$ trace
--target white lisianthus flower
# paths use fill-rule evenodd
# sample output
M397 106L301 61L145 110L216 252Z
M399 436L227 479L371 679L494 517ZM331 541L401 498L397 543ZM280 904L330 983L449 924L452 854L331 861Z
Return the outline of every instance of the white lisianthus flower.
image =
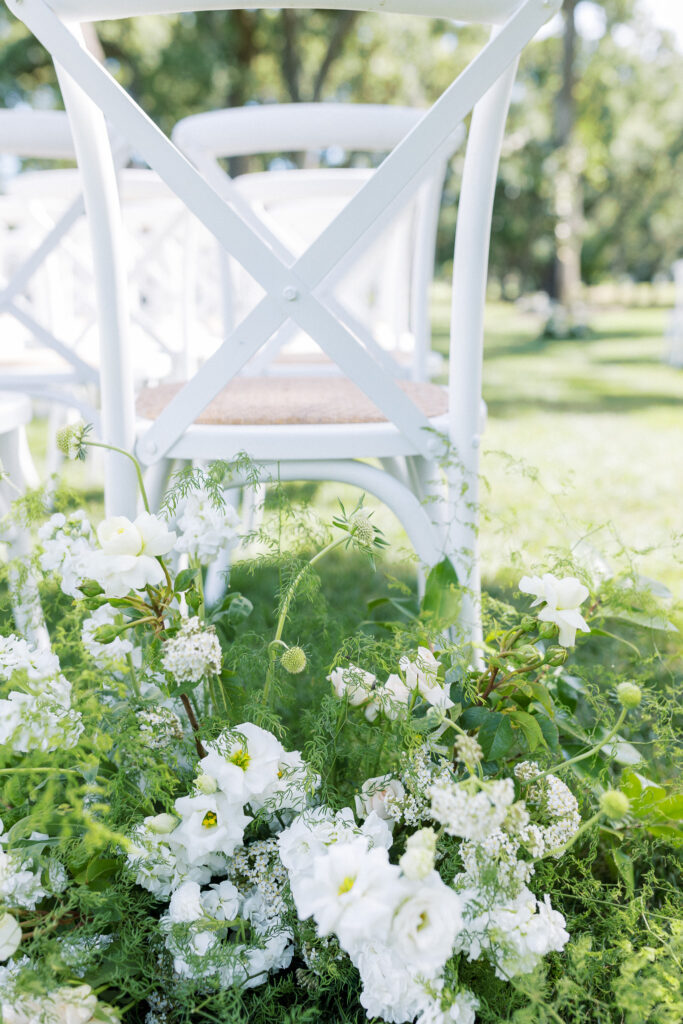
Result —
M327 853L314 859L311 873L298 879L293 891L298 913L302 920L313 915L321 935L336 933L342 947L347 951L352 950L370 934L382 941L386 939L395 909L402 896L399 868L389 863L387 852L384 848L369 849L365 837L332 845Z
M13 916L8 913L4 913L0 918L0 961L9 959L17 950L21 941L22 934L21 927Z
M399 666L404 674L406 685L412 693L416 690L431 706L447 709L453 706L446 687L441 684L438 679L438 672L440 664L432 652L427 648L420 646L415 659L411 661L407 655L402 657L399 661Z
M201 770L215 779L223 793L232 801L244 804L254 797L257 802L271 793L278 781L280 768L286 753L279 741L269 732L251 723L245 723L225 732L207 746L208 753L200 762Z
M327 678L332 684L336 696L341 699L346 698L351 706L361 706L372 698L374 689L377 685L377 677L371 673L351 664L346 668L337 667Z
M412 880L421 880L425 878L433 871L437 839L436 834L432 828L428 827L422 829L407 838L406 850L400 859L399 864L405 876Z
M545 606L538 614L539 620L556 624L559 629L559 645L566 647L574 646L577 629L589 633L590 629L579 611L579 607L589 596L589 589L574 577L557 578L549 573L542 577L524 577L520 580L519 589L524 593L532 594L536 598L531 607L545 602Z
M365 818L373 811L377 813L379 817L388 821L392 816L387 810L386 801L388 796L401 800L405 795L404 785L397 779L389 775L367 779L361 787L361 792L355 796L355 804L356 812L359 818Z
M252 819L244 814L241 803L231 802L221 793L181 797L175 801L175 810L181 820L178 826L167 838L171 846L180 847L188 865L202 865L213 854L231 855L242 842L246 826Z
M182 883L171 896L168 911L169 920L174 923L183 922L193 922L203 916L204 910L202 904L200 886L194 881L189 880Z
M396 951L381 944L377 945L368 941L353 958L355 965L359 971L363 987L360 999L369 1019L377 1019L395 1023L415 1020L416 1015L424 1008L427 999L424 987L415 980L414 971L397 955Z
M440 971L451 955L456 936L463 927L461 899L454 891L444 884L436 871L432 871L425 881L410 884L405 897L400 904L393 918L389 943L412 968L431 976Z

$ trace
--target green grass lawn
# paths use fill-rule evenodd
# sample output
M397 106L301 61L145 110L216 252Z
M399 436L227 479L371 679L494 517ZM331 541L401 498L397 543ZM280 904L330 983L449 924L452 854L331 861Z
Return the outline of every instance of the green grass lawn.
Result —
M666 583L679 600L683 594L683 522L681 488L683 481L683 372L662 363L666 310L639 308L595 313L590 322L591 334L587 339L566 341L542 340L540 318L499 302L487 307L484 379L484 394L489 413L483 448L481 550L485 585L495 588L512 583L522 571L541 567L555 548L565 549L586 536L594 549L611 560L623 545L636 552L639 571ZM331 516L337 496L353 501L351 488L328 484L291 486L292 495L313 499L323 518ZM379 507L376 515L392 543L386 570L408 575L406 540L390 513ZM435 347L447 351L449 290L441 286L434 293ZM82 467L71 466L68 476L83 487L88 478ZM88 503L97 506L97 489L89 485Z

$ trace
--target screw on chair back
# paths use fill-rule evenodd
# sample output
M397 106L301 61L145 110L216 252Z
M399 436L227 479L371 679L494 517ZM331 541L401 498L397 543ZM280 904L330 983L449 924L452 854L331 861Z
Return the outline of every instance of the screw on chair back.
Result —
M281 245L281 255L301 255L373 173L367 158L391 151L418 122L424 111L396 106L331 103L272 104L214 111L188 116L174 127L171 138L214 188L258 228L265 222ZM343 308L356 333L389 373L419 379L427 378L427 358L430 346L429 289L433 275L437 223L446 164L433 168L431 176L388 225L376 226L326 281L325 300L334 303L339 314ZM314 340L294 336L291 323L283 327L248 363L243 373L300 373L306 365L312 373L338 370L333 364L323 361ZM221 250L224 331L232 330L263 294L258 285ZM221 160L294 152L305 154L305 167L242 173L231 180L221 165ZM330 153L355 158L351 167L321 166L321 157ZM453 150L465 136L462 126L453 127Z

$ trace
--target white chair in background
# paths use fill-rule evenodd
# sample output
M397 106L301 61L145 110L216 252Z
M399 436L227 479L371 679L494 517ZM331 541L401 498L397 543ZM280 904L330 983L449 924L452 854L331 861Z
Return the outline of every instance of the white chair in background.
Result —
M296 103L233 108L189 116L176 125L170 137L221 195L228 179L219 161L231 158L304 152L307 167L242 173L232 184L260 222L265 223L281 244L279 254L301 256L373 174L371 166L316 167L327 152L368 156L391 151L420 120L423 110L383 105L325 103ZM354 252L351 264L336 268L334 295L348 313L358 334L394 376L423 380L441 371L443 361L431 349L429 292L434 270L437 225L446 164L433 167L429 178L382 231L365 237L363 251ZM252 375L339 372L339 368L324 355L319 346L290 323L284 326L248 363L242 372ZM219 246L220 288L223 298L222 341L261 299L264 290ZM461 124L453 131L453 150L465 137ZM199 317L187 318L195 331Z
M8 5L48 49L57 65L74 135L90 217L101 314L103 430L108 441L135 450L144 464L159 469L165 460L228 458L244 449L265 466L277 463L281 479L326 479L348 481L380 497L398 514L421 560L428 565L450 557L466 589L461 626L476 644L478 637L477 598L479 581L476 551L483 319L492 205L505 121L519 53L560 4L555 0L288 0L291 8L319 7L409 13L497 24L488 43L302 255L282 254L280 243L229 182L217 193L81 44L78 22L144 14L255 6L241 0L8 0ZM102 112L265 291L262 299L184 387L162 387L141 396L136 422L125 303L125 278L115 171ZM453 128L472 112L460 199L455 251L449 385L446 391L424 382L398 381L356 334L347 314L325 289L327 281L379 224L386 224L452 152ZM290 319L336 362L347 378L249 378L236 376L254 354ZM135 482L125 460L108 460L107 510L133 515L135 510ZM446 489L437 505L423 506L424 489L437 474L444 454ZM365 461L374 457L404 457L412 471L394 476ZM283 0L259 0L259 8L283 7Z

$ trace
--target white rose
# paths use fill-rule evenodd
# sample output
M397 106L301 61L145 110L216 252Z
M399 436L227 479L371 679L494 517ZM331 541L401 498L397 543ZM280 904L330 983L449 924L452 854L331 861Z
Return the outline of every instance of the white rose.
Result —
M201 899L201 893L199 885L193 881L184 881L172 895L168 910L169 919L174 923L181 922L194 922L204 915Z
M165 522L155 515L143 511L135 520L134 525L139 532L142 540L142 553L151 556L161 556L166 554L173 548L176 538L176 532L168 530Z
M102 521L97 528L97 536L102 549L108 555L119 555L136 556L142 552L143 538L137 526L124 516L113 516Z
M110 555L103 551L96 551L83 556L79 563L79 570L82 577L95 580L102 586L105 596L117 598L124 597L133 589L137 590L144 589L147 585L156 586L165 580L163 570L155 558L145 555L138 556L126 555Z
M525 576L520 580L519 589L524 593L531 594L536 597L531 608L545 601L546 605L538 614L538 620L552 622L559 627L559 644L565 647L574 646L577 630L590 633L590 629L578 609L589 595L589 589L573 577L557 578L550 574L544 574L543 578Z
M413 884L413 888L399 906L392 921L390 944L394 946L399 954L413 969L432 976L441 970L451 955L457 934L462 930L463 923L460 897L454 891L444 884L436 872L432 872L427 881Z
M4 913L0 918L0 961L9 959L19 947L22 935L21 928L15 918L10 913Z
M326 678L332 683L335 695L341 699L346 697L352 706L360 706L370 699L377 684L376 676L353 665L349 665L347 669L337 668Z
M360 794L355 796L355 804L356 812L359 818L366 818L373 810L381 818L385 820L389 819L393 816L387 810L386 801L389 796L399 801L405 796L405 790L401 782L389 775L366 780L362 785Z

